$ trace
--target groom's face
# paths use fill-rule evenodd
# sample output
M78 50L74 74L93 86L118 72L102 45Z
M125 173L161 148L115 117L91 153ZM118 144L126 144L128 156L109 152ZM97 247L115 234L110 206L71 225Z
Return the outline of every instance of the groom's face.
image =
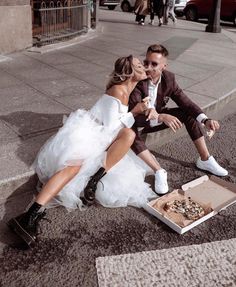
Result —
M167 63L167 58L161 54L160 53L150 52L146 54L146 58L144 61L144 65L147 70L146 71L147 77L152 80L153 83L157 83L161 75L162 71L166 69Z

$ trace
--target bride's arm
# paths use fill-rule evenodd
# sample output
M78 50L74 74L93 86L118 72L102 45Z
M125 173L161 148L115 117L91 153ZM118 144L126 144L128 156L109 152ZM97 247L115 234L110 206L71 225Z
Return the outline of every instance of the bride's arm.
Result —
M110 129L114 129L126 127L131 128L134 123L134 118L132 113L130 112L126 113L122 113L121 110L121 104L116 100L111 98L105 102L104 101L103 112L103 124Z

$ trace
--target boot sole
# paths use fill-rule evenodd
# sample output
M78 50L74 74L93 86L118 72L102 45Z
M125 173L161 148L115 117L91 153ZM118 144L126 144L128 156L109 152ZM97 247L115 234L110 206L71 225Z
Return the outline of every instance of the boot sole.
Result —
M95 200L91 201L88 200L84 197L80 197L80 199L85 206L90 206L94 204L95 202Z
M11 219L7 224L8 227L17 235L31 248L32 248L36 245L35 238L34 238L22 228L20 224L15 219Z

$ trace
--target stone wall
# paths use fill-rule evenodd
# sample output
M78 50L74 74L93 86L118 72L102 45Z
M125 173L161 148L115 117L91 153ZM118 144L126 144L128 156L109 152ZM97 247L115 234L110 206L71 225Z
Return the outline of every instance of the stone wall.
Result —
M1 0L0 3L0 54L6 54L24 49L32 46L32 18L31 11L30 0Z

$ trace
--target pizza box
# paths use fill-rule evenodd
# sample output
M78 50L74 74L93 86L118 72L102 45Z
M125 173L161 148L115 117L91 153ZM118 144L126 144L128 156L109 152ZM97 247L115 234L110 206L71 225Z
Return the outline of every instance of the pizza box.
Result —
M166 197L169 193L163 196L153 200L147 203L144 209L162 221L178 233L182 234L203 222L225 209L230 205L236 202L236 184L231 183L223 180L215 176L209 176L205 175L186 184L182 185L182 189L178 191L195 201L203 204L211 206L210 212L186 226L182 227L171 220L165 215L153 207L158 201Z

